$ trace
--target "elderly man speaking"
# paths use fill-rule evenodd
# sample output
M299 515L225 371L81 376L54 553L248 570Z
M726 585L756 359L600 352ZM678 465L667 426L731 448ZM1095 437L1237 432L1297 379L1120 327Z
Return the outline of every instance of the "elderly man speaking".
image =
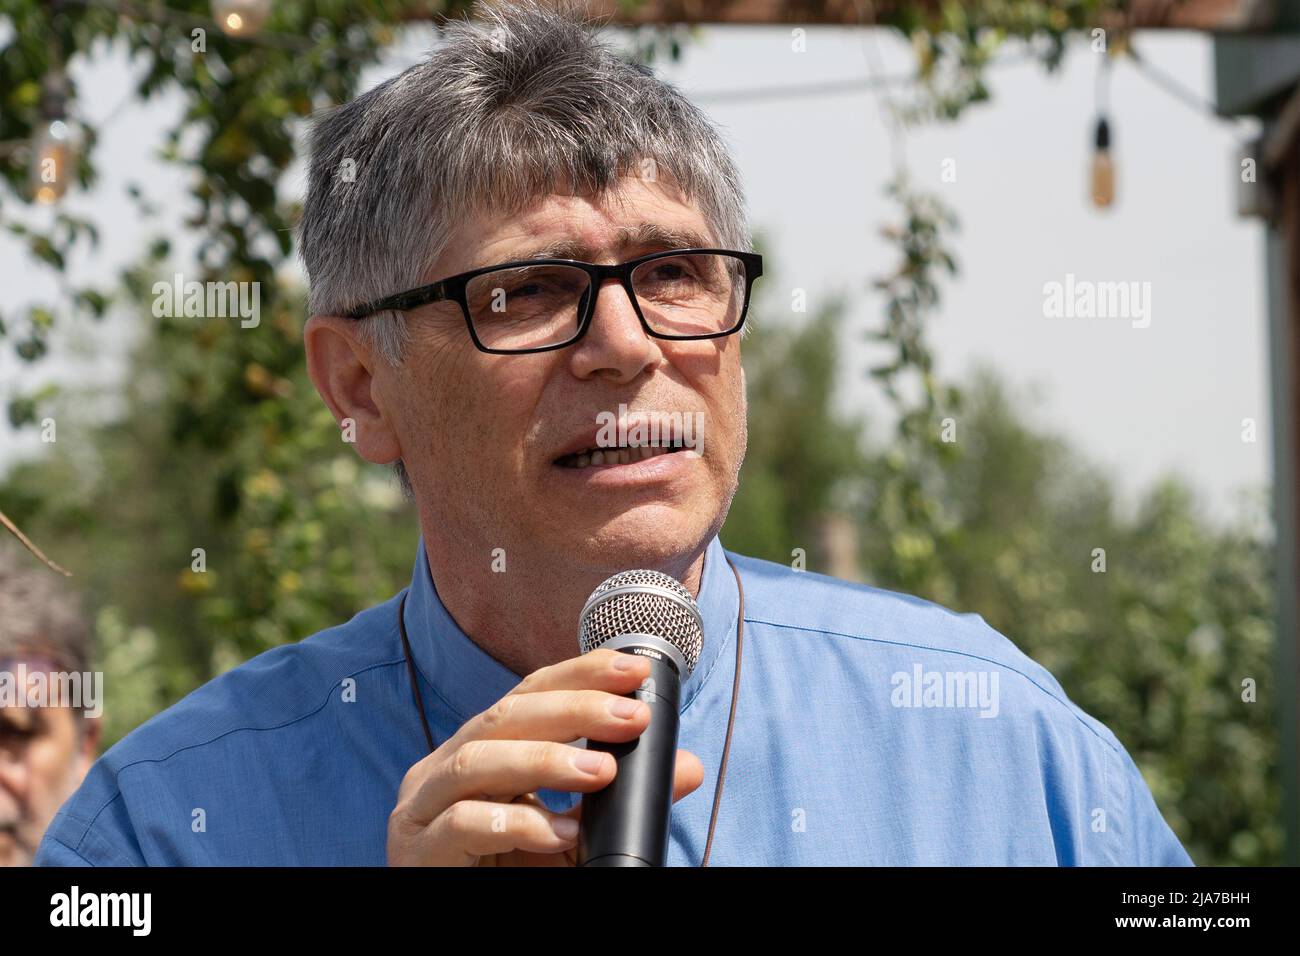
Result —
M333 628L263 654L205 685L105 753L47 832L37 861L45 864L398 865L574 865L584 796L609 786L621 764L588 742L636 742L652 718L636 692L650 671L646 658L605 648L578 654L577 621L591 592L618 571L645 568L675 577L698 604L704 634L694 669L682 674L668 865L1184 865L1190 863L1125 749L1108 729L1073 705L1054 678L976 615L726 552L718 537L736 490L748 435L740 334L762 259L752 252L741 179L715 128L680 92L614 53L579 15L524 3L450 25L432 57L323 117L313 131L308 193L298 238L311 283L306 355L315 387L363 459L393 465L418 507L422 536L409 589Z

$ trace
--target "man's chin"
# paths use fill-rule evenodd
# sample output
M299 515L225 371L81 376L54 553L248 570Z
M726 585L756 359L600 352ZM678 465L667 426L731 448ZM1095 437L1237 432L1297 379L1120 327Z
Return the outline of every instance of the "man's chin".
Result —
M669 568L698 553L707 530L696 515L668 503L657 503L634 507L597 523L593 521L594 515L573 515L567 520L560 515L555 516L555 552L569 562L593 570L611 573L632 568Z

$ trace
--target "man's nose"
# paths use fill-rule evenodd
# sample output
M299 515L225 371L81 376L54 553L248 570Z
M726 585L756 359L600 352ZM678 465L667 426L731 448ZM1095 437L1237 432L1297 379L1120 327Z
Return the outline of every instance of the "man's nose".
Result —
M663 357L657 340L647 335L634 308L629 294L617 278L609 278L598 288L594 314L588 331L573 349L572 368L575 375L583 379L601 375L621 384L632 381L643 371L654 367Z

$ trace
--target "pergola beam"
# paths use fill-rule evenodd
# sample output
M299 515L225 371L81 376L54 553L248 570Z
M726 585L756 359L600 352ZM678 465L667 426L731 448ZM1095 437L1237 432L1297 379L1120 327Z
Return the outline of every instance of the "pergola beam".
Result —
M867 26L889 21L902 8L932 8L937 16L941 6L939 2L872 2L868 0L646 0L630 12L622 12L620 0L590 0L588 7L593 16L608 17L612 23L628 25L668 24L799 25ZM1098 25L1148 29L1185 29L1212 32L1242 32L1268 29L1274 22L1274 4L1257 0L1135 0L1116 16L1103 17Z

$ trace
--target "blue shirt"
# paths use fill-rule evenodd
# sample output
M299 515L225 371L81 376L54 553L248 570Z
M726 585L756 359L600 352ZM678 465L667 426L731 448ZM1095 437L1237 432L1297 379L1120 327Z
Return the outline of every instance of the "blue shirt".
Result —
M974 613L960 614L917 598L732 554L744 584L744 631L740 697L710 865L1191 865L1190 859L1161 816L1131 757L1111 732L1072 703L1052 676ZM37 853L39 865L385 865L387 823L404 773L427 753L397 624L400 595L298 643L272 649L209 682L132 732L101 757L49 827ZM699 756L706 771L703 785L673 806L668 864L698 866L704 849L735 676L738 589L717 537L706 550L698 603L706 626L702 657L683 687L679 746ZM424 705L438 745L521 680L462 633L439 600L421 541L405 612ZM553 810L564 810L581 795L543 790L538 796Z

